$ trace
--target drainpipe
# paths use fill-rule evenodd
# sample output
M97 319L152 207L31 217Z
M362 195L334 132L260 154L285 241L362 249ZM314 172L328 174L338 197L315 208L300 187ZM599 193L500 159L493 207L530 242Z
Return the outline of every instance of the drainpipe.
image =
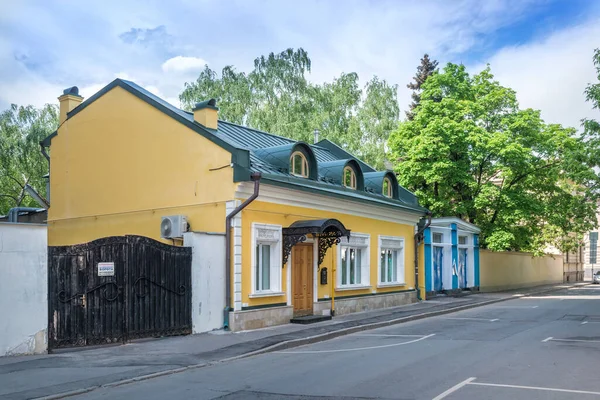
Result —
M18 223L18 216L20 212L29 212L38 211L39 209L40 208L24 207L14 207L9 210L8 217L8 222Z
M234 217L258 197L261 175L261 173L252 173L251 179L254 183L254 193L239 206L234 209L231 213L226 216L225 237L226 245L225 254L225 276L226 292L224 314L224 329L229 331L229 313L231 310L231 222Z
M419 272L418 253L418 249L421 242L423 233L431 224L432 220L432 215L430 211L426 215L428 218L428 220L422 229L419 229L417 233L414 236L414 263L415 281L415 285L417 292L417 299L422 301L419 284Z

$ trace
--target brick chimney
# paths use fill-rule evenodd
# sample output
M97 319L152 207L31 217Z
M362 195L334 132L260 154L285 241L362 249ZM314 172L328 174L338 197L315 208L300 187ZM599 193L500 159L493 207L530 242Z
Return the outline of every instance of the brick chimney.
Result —
M78 87L74 86L64 90L62 96L58 97L60 108L59 125L63 123L67 118L67 113L71 111L76 107L83 101L83 97L79 95Z
M196 104L194 108L193 107L194 120L205 127L211 129L218 130L218 107L216 107L216 99L211 99Z

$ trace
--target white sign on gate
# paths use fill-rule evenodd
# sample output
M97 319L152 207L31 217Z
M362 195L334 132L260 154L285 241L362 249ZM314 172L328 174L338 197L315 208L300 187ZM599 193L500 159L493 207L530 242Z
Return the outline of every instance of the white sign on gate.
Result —
M115 275L115 271L114 262L101 262L99 263L98 264L98 276L113 276Z

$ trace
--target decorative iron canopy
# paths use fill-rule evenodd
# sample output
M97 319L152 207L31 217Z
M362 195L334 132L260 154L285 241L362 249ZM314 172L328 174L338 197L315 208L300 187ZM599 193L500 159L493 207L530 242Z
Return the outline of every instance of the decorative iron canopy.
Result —
M311 234L318 239L318 265L321 265L328 249L335 244L339 243L342 236L350 237L350 230L346 229L344 225L337 219L322 219L320 220L305 220L297 221L282 230L283 236L283 265L286 265L293 246L298 243L303 242L307 239L307 235Z

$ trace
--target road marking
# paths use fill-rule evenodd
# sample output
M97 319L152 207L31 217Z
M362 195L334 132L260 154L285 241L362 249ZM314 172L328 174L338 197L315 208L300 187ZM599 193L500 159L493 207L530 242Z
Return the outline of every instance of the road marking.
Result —
M435 336L435 334L430 334L411 341L404 342L385 345L364 347L358 348L345 349L325 350L318 350L296 351L279 351L274 353L285 354L308 354L331 353L358 351L376 349L392 347L415 343L429 338Z
M483 321L494 322L500 320L498 319L494 319L478 318L460 317L445 317L442 319L453 320L466 320Z
M534 309L540 307L538 306L491 306L492 308L496 308L517 309Z
M475 377L471 377L463 381L440 394L431 400L441 400L460 389L468 384L469 384L476 379Z
M356 334L352 336L357 336L376 337L416 337L420 338L424 336L425 335L412 335L392 334Z
M467 385L481 386L494 387L511 388L532 390L547 391L570 393L583 394L600 395L600 392L587 391L581 390L575 390L565 389L551 388L528 386L513 385L503 384L495 384L479 382L466 382Z
M588 323L588 321L584 321L580 324L583 325L584 325Z
M600 341L596 340L589 340L569 339L556 339L552 337L550 337L546 339L541 342L553 341L572 342L576 342L595 343L600 343Z

